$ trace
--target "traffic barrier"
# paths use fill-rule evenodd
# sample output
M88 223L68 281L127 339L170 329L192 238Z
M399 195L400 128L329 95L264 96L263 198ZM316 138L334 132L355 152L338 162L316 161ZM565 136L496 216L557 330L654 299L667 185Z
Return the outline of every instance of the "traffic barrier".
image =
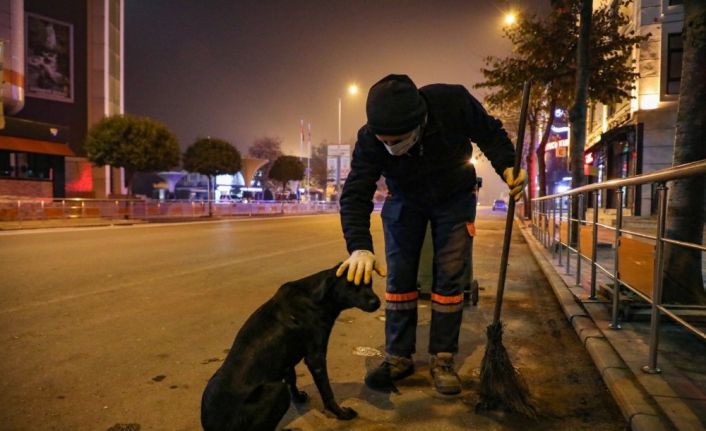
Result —
M166 201L135 199L71 199L52 199L0 200L0 221L43 220L69 218L92 218L125 219L199 217L209 215L209 201L198 201L178 200ZM309 214L339 212L338 202L255 201L257 202L212 202L213 215L221 217L294 214Z

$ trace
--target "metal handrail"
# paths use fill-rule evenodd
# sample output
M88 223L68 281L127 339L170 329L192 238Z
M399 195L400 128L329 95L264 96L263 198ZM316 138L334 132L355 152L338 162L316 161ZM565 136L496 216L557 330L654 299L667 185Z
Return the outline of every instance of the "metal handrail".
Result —
M558 194L549 195L531 199L534 201L543 201L570 195L575 195L598 190L614 188L633 185L639 185L647 183L663 182L686 177L702 175L706 175L706 159L700 161L683 164L675 167L671 167L645 174L638 175L628 178L614 179L603 182L586 185Z
M559 246L554 248L554 253L558 255L560 267L562 263L562 247L566 252L566 275L570 274L571 252L576 254L576 286L581 285L581 260L590 261L591 268L590 282L591 292L590 299L595 299L597 270L611 277L614 283L612 303L612 321L610 325L611 329L619 329L618 316L620 289L625 288L631 291L651 305L649 353L648 364L642 370L648 373L657 373L661 371L657 366L657 350L659 342L659 328L661 315L665 315L702 339L706 341L706 332L694 326L671 311L662 302L662 280L664 268L664 245L668 244L706 252L706 247L700 244L668 239L665 232L667 213L667 182L687 177L706 176L706 159L699 161L685 164L627 178L616 179L575 188L562 193L532 199L531 206L533 233L545 247ZM616 227L610 226L598 222L598 193L603 190L615 190L617 202L621 202L625 186L636 186L646 183L657 183L657 232L652 235L623 229L623 208L621 203L616 210ZM652 297L646 295L620 278L618 244L623 235L630 235L649 239L655 241L654 271ZM608 229L614 232L613 244L615 249L613 274L597 262L597 235L599 227ZM574 225L593 227L591 242L591 257L581 254L585 246L581 244L579 234L573 247L571 241ZM592 220L582 217L584 209L584 196L593 192L593 209ZM561 241L561 230L557 239L557 220L560 227L563 222L568 222L568 242ZM564 214L563 199L578 200L578 213L573 215L571 203ZM552 232L548 233L547 226L552 223ZM705 309L706 307L693 306L693 308Z

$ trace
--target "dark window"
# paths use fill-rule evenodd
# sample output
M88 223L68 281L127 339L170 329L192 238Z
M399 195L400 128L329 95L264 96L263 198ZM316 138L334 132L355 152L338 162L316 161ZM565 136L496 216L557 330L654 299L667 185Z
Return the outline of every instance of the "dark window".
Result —
M51 156L40 154L18 152L0 151L0 177L9 177L48 180L52 179Z
M672 33L668 35L667 71L666 94L678 94L680 89L680 85L682 66L682 56L683 52L682 37L682 33Z
M6 177L15 176L15 171L14 154L6 151L0 151L0 177Z

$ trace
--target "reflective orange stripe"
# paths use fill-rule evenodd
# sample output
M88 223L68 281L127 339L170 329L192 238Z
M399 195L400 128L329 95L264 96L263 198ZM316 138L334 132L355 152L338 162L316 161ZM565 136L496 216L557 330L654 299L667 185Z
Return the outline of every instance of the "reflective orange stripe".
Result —
M431 298L433 302L436 302L442 304L454 304L459 303L463 301L463 294L452 296L444 296L434 293L432 293Z
M396 302L400 302L414 300L418 299L418 292L415 291L413 292L399 294L391 293L385 293L385 297L386 301Z
M472 237L473 237L476 235L476 231L475 224L472 222L467 222L466 225L468 234Z

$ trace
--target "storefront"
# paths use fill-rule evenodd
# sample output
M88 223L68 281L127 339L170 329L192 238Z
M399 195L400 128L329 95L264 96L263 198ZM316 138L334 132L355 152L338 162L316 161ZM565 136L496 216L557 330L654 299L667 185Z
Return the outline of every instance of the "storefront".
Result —
M569 143L568 139L564 138L548 142L545 149L546 180L547 188L547 194L555 194L564 192L571 188L571 176L568 167L568 149Z
M587 149L584 153L584 173L586 177L586 182L590 184L615 179L631 177L642 173L642 124L628 125L615 128L601 135L601 139L594 145ZM632 214L640 214L640 200L634 197L640 195L640 187L624 187L622 207L632 210ZM603 190L599 196L599 207L606 208L618 208L615 191L609 190Z
M49 198L64 197L65 175L65 157L75 155L67 143L68 128L48 124L6 117L6 127L0 131L0 195Z

